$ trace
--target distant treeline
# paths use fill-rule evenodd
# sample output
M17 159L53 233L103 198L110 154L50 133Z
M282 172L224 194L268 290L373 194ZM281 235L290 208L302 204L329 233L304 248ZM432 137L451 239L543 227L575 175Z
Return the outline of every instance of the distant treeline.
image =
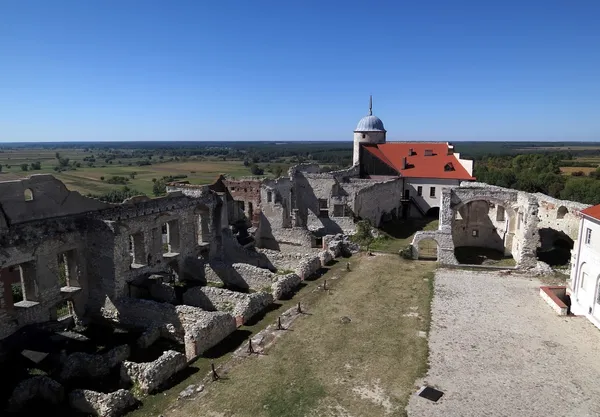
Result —
M559 153L553 154L543 153L545 154L530 154L514 156L493 156L483 157L477 160L474 166L474 174L479 181L494 185L530 192L540 192L558 198L590 204L600 204L600 168L591 173L589 179L580 175L574 176L566 176L561 174L560 167L564 165L564 154Z

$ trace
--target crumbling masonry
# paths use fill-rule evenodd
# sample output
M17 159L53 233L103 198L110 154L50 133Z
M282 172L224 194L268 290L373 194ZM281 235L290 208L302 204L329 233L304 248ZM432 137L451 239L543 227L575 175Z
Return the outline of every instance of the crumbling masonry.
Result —
M570 201L559 200L540 193L535 194L474 182L463 182L460 186L444 188L442 194L442 203L438 230L417 232L411 244L412 258L419 258L419 244L426 239L436 241L438 261L443 264L456 264L455 247L482 247L496 250L512 256L520 268L536 267L540 253L562 244L572 246L577 237L581 210L585 209L588 205Z
M135 399L121 388L134 385L139 388L136 394L155 391L190 361L235 332L236 328L268 308L274 301L292 295L300 283L333 259L348 242L332 236L328 238L337 253L315 246L316 236L301 224L317 224L326 207L329 215L339 209L318 202L326 188L309 199L304 188L318 180L315 174L301 174L303 186L285 178L271 182L219 180L208 186L171 185L165 198L134 197L119 204L108 204L70 191L52 175L35 175L27 179L0 183L0 367L15 377L3 382L2 408L20 409L36 399L55 404L69 404L78 410L103 415L116 415L135 404ZM324 232L351 230L351 210L334 213L343 221L334 227L327 220ZM325 186L342 190L332 174ZM340 190L335 196L346 205L357 198L342 197ZM30 375L28 368L47 375L42 377ZM160 342L168 351L152 348ZM102 380L104 389L93 385ZM114 387L114 391L106 391L106 384ZM360 190L361 185L348 185Z

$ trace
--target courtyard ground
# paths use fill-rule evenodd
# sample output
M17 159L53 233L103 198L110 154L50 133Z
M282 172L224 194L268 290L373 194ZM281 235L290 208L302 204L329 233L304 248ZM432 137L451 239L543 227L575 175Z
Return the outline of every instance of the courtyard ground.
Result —
M498 273L440 269L436 273L430 339L430 368L423 382L444 392L444 396L436 403L414 395L410 399L407 415L416 417L453 416L555 416L572 416L583 417L600 415L600 331L582 317L558 317L539 295L540 280L520 275L502 275Z
M343 268L331 270L324 278L330 291L314 288L309 299L305 299L308 314L298 319L290 329L263 355L245 359L233 366L224 380L208 384L199 398L178 401L173 407L161 414L170 417L198 415L213 416L403 416L409 396L415 389L414 381L426 372L427 342L424 336L428 332L434 262L405 261L397 255L382 254L374 256L360 254L351 257L351 272L346 272Z

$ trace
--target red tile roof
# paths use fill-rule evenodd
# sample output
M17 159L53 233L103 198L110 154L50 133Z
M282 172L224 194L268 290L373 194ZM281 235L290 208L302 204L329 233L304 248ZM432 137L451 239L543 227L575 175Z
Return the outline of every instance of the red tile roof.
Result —
M600 220L600 204L590 207L589 207L581 211L581 213L590 217Z
M475 178L468 173L453 154L448 155L448 147L446 143L423 143L411 142L393 143L381 144L368 144L362 145L365 150L369 152L400 173L401 176L409 178L432 178L466 180L474 180ZM455 169L451 171L446 171L445 166L450 162ZM432 156L425 156L425 150L432 150ZM407 159L407 168L403 169L403 157ZM409 149L413 149L413 154L409 156Z

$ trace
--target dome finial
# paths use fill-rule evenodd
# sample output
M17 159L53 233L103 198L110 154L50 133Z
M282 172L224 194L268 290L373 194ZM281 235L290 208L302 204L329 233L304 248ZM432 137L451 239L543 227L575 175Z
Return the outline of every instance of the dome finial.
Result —
M370 95L370 99L369 112L369 116L373 115L372 114L372 95Z

